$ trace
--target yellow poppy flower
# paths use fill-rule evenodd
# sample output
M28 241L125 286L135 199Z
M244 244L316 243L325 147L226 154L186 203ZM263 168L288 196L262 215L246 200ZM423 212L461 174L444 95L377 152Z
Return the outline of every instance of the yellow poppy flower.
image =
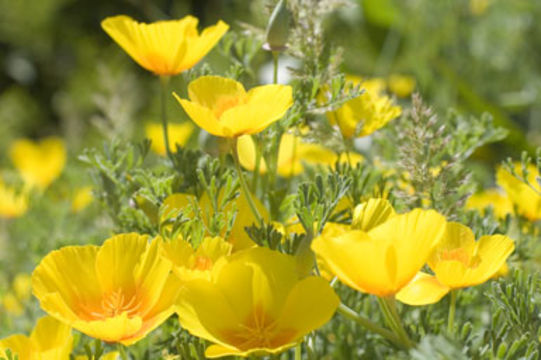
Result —
M386 125L390 121L401 115L401 110L400 106L395 105L389 97L383 94L385 83L380 79L374 79L363 81L358 77L348 77L348 80L354 85L360 84L364 92L356 98L350 100L336 110L327 113L327 118L332 125L337 125L344 137L349 138L367 136Z
M471 14L476 16L480 16L484 14L487 10L491 4L492 0L470 0L469 5L469 9Z
M300 137L286 133L281 137L277 164L277 173L283 177L288 177L297 175L303 172L303 163L314 165L323 165L334 166L337 161L343 162L352 161L352 166L365 160L360 154L352 153L345 153L340 156L328 149L320 145L307 143L302 142ZM250 135L246 135L238 138L237 149L239 160L242 166L248 170L254 171L256 166L256 151L254 142ZM261 174L265 174L268 170L265 160L261 157L259 171Z
M198 19L190 15L178 20L158 21L150 24L138 22L125 15L120 15L107 18L101 22L102 29L135 61L147 70L159 75L175 75L193 67L213 48L227 31L229 26L220 20L216 25L205 28L200 34L197 29Z
M183 146L187 143L194 130L194 125L188 122L185 122L180 124L170 123L168 125L168 131L169 143L173 146L176 144ZM163 134L163 128L161 124L153 123L148 123L145 127L146 137L151 140L151 150L159 155L164 156L166 155L166 149Z
M19 360L32 360L36 359L45 360L68 360L72 349L73 339L71 332L71 328L67 325L49 316L45 316L38 320L34 329L29 337L24 335L13 335L0 340L0 356L7 359L6 350L11 350L11 353L18 356Z
M326 235L322 234L313 241L312 248L317 255L321 256L330 269L342 282L356 290L376 295L381 297L392 296L409 283L426 262L433 249L445 234L445 217L432 210L426 210L416 209L408 213L396 215L393 211L381 212L387 200L378 199L379 206L366 206L365 211L357 211L357 216L364 217L362 220L356 219L354 223L367 224L365 230L353 228L342 233Z
M210 275L213 267L218 260L231 254L232 248L232 244L227 242L219 237L206 237L196 249L187 241L180 236L176 237L178 238L168 241L162 241L163 254L173 265L173 272L180 280L184 282L199 278L210 280Z
M7 186L3 182L0 178L0 218L14 218L19 217L23 215L27 212L28 208L28 196L26 192L22 192L18 193L15 189Z
M36 142L26 139L20 139L15 141L10 148L10 156L14 165L20 173L27 186L36 187L42 190L46 188L61 174L66 162L66 151L64 143L62 139L55 137L49 137Z
M314 276L300 278L297 272L295 257L265 248L252 248L237 253L217 264L212 271L211 280L194 280L184 287L179 297L178 314L181 325L192 334L215 343L206 349L206 357L213 358L231 355L246 357L253 355L275 354L284 351L302 340L305 335L323 325L331 318L339 303L339 299L325 280Z
M76 213L81 211L84 209L93 201L92 188L91 186L85 186L76 190L72 201L71 208L72 212Z
M246 233L245 228L258 223L257 220L249 207L248 201L242 191L237 198L226 205L223 210L224 213L231 213L236 207L237 214L230 232L226 239L229 242L233 245L235 251L255 246L256 245ZM171 195L165 199L162 205L162 211L165 216L170 217L177 216L178 212L189 205L194 205L198 206L202 219L207 227L210 223L211 219L215 216L209 197L206 193L202 195L199 201L192 195L178 193ZM258 211L266 222L269 218L268 212L262 203L255 197L253 198ZM219 235L225 237L225 231Z
M499 272L508 257L514 251L514 242L506 236L502 235L483 236L476 242L473 232L468 227L458 223L447 223L447 228L445 238L436 248L427 263L436 275L434 276L422 273L407 286L397 295L397 299L407 304L414 305L422 305L434 303L438 301L451 290L477 285L486 281Z
M533 221L541 220L541 187L536 179L540 176L535 165L531 164L528 167L528 181L534 186L535 190L516 178L503 167L498 168L496 176L498 185L504 189L511 201L516 207L519 214ZM521 165L517 163L515 166L515 170L517 174L522 175L522 170Z
M471 209L477 210L483 215L486 208L491 207L493 208L494 214L497 218L503 219L509 214L513 214L513 204L507 196L497 189L489 189L482 192L473 195L469 197L466 203L466 208Z
M293 103L292 90L290 86L273 84L255 87L246 92L242 84L234 80L217 76L203 76L191 82L188 87L190 101L180 98L176 93L174 95L190 118L200 127L213 135L223 137L236 137L243 135L259 133L272 123L282 118Z
M89 336L109 342L117 342L127 345L135 343L157 327L171 315L178 288L178 281L174 275L170 274L171 263L162 257L159 250L159 241L156 239L149 244L146 236L135 234L121 234L106 240L101 247L91 245L83 246L68 246L48 254L34 271L32 277L33 294L40 300L40 305L43 310Z
M397 96L403 98L410 96L413 91L414 91L416 84L415 78L405 75L392 74L388 80L388 84L389 90Z

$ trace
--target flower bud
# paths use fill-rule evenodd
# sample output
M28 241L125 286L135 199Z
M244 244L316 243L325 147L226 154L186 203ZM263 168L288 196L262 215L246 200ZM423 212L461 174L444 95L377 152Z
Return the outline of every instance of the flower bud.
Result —
M266 43L264 44L264 48L271 51L284 51L287 47L287 43L289 30L290 14L288 9L286 0L279 0L270 17L266 33Z

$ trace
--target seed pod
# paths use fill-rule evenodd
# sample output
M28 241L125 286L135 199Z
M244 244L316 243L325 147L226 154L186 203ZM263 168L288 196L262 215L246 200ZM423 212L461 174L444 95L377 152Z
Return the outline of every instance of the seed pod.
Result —
M286 0L279 0L270 17L266 34L266 43L264 44L264 48L271 51L281 51L286 50L289 31L290 14L288 9Z

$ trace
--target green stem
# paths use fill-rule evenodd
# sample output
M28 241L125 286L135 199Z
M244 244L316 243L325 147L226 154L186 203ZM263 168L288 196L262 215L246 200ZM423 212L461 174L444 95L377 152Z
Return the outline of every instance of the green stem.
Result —
M255 162L255 166L252 177L252 193L256 194L257 190L260 169L261 163L262 154L261 151L260 142L255 140L259 140L255 138L257 136L253 136L253 140L255 151L255 155L256 157Z
M410 339L402 324L397 310L395 301L394 297L378 297L378 301L380 305L383 314L388 324L398 337L403 345L407 348L411 348L414 345Z
M245 179L240 163L238 156L237 147L237 138L233 138L232 145L231 149L235 165L238 175L241 188L248 202L249 206L257 221L259 226L263 226L264 222L262 217L257 209L251 193Z
M301 343L298 343L295 348L295 360L301 360L302 358L302 350Z
M450 300L450 304L448 316L448 333L451 334L454 332L454 323L456 304L456 299L457 295L456 290L455 291L451 291L450 296L451 296Z
M167 155L171 160L173 159L169 143L168 129L167 108L167 96L168 90L169 76L160 76L161 94L161 117L163 130L164 142Z
M278 73L279 53L278 51L274 51L272 52L273 58L273 83L276 84L278 83Z
M124 346L120 344L117 344L117 349L120 355L120 358L123 360L129 360L129 356L127 355L126 350Z
M407 348L406 344L402 343L401 339L399 339L397 335L391 331L382 327L363 316L359 314L341 302L337 310L338 313L347 318L354 321L368 330L377 334L383 337L397 345L401 347Z

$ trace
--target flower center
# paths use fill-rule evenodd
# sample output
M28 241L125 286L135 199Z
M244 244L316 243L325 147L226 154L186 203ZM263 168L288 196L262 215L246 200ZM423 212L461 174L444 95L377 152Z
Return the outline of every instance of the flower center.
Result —
M199 270L204 271L208 270L212 268L213 262L209 257L203 256L196 256L193 268Z
M479 265L480 259L476 256L471 256L465 249L461 248L449 250L443 251L440 255L440 261L458 261L462 263L465 267L470 268L475 268Z
M237 96L234 97L230 96L222 96L216 100L216 102L213 107L213 112L216 118L219 119L225 111L229 110L229 109L239 105L242 103L241 98Z
M86 312L92 320L102 320L120 315L126 312L129 318L134 317L138 312L142 304L135 294L131 296L126 296L122 289L118 289L103 296L98 306L88 307L83 307L86 311Z
M243 323L239 324L233 329L228 329L222 332L225 342L234 346L243 351L259 348L275 348L288 343L292 341L296 331L289 329L278 329L276 320L271 317L265 310L262 305L257 305L247 317Z

